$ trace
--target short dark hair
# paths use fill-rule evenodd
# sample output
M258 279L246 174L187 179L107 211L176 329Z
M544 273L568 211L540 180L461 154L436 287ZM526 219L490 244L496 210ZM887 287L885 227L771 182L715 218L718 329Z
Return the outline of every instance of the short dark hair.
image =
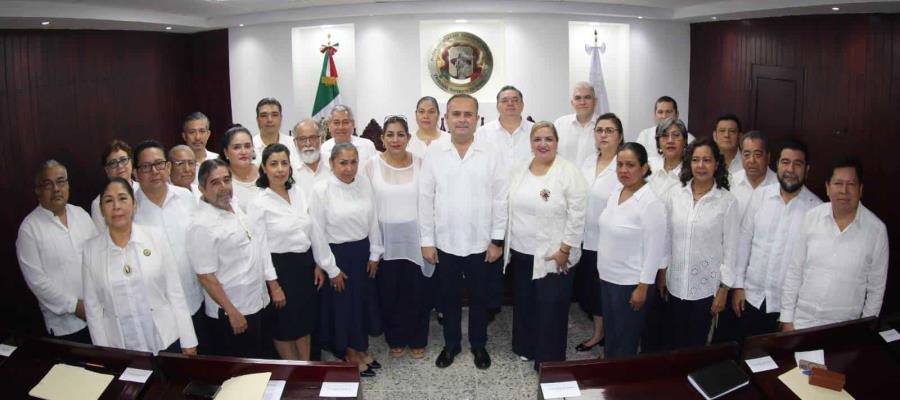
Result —
M163 145L157 140L149 139L150 140L145 140L136 145L133 151L134 156L132 159L133 166L136 170L138 167L138 160L142 152L148 149L155 148L159 149L162 153L164 158L168 161L168 155Z
M265 105L275 105L280 113L282 110L282 106L280 102L276 99L271 97L267 97L262 99L257 103L256 108L256 114L258 117L260 108Z
M132 150L130 146L125 142L121 140L117 139L113 139L105 148L102 154L101 160L101 167L106 168L106 159L114 152L119 151L124 151L129 158L133 158L132 154Z
M223 160L218 158L205 160L200 166L198 173L198 185L201 187L205 187L207 178L212 171L219 167L225 167L228 171L230 177L231 173L230 167L227 162Z
M406 133L409 134L409 128L407 120L403 116L391 116L386 119L385 120L382 127L382 136L384 132L389 124L397 123L401 125Z
M806 144L800 140L791 138L787 138L782 144L780 148L778 154L779 159L783 151L787 149L803 152L805 159L805 163L809 166L811 159L808 148Z
M269 158L272 154L284 152L290 161L290 150L284 145L280 143L272 143L265 147L262 153L262 157L259 169L258 177L256 181L256 186L262 188L267 188L271 186L268 178L264 171L264 166ZM292 176L293 172L293 167L289 169L289 175L287 180L285 183L285 189L289 190L295 181Z
M622 145L618 150L618 152L626 151L627 150L633 152L637 156L640 166L642 167L648 163L648 155L645 147L639 143L635 142L627 142ZM648 165L648 170L644 175L645 181L652 173L651 169Z
M134 199L135 201L133 186L126 180L118 176L109 177L106 183L101 190L99 194L102 204L102 196L109 186L113 184L120 184L125 190L134 203Z
M658 98L654 104L654 113L660 103L668 102L673 104L674 111L677 113L678 112L678 108L677 101L673 98L669 96L662 96Z
M595 122L595 128L596 130L596 125L599 121L604 120L608 120L612 121L619 133L619 143L620 145L624 143L624 131L622 123L620 119L616 114L612 113L606 113L599 116Z
M223 136L222 147L221 153L219 154L219 158L223 161L229 164L231 163L227 158L226 151L233 140L234 136L240 133L245 133L250 137L252 143L252 135L247 128L244 127L240 124L235 124L225 132Z
M416 110L420 107L423 102L431 102L432 104L435 108L438 114L440 114L440 110L439 105L437 101L434 97L430 96L424 96L417 101L416 106Z
M474 102L476 110L475 109L476 113L478 112L479 104L478 105L478 100L474 97L468 94L462 93L457 93L459 94L455 94L448 99L447 104L447 112L449 112L449 106L451 102L458 98L468 99Z
M741 123L739 119L735 114L731 113L725 113L727 114L720 115L717 119L714 125L714 132L717 127L719 122L726 121L731 121L735 122L737 126L738 132L743 132Z
M209 119L206 115L199 111L195 111L188 114L184 117L182 127L183 132L186 128L186 125L190 122L199 120L203 120L207 121L207 129L209 129Z
M743 151L743 144L745 140L761 140L763 143L764 151L768 153L768 140L766 136L760 131L756 130L752 130L740 136L739 147Z
M680 179L682 186L686 186L687 182L693 179L691 167L691 161L695 150L700 147L706 146L710 148L717 163L717 167L714 173L714 180L716 185L721 189L729 190L730 186L728 180L728 171L725 165L724 157L715 141L708 137L704 137L691 142L687 147L682 162L682 169L680 175Z
M499 102L500 96L501 93L508 90L512 90L516 92L519 96L520 100L524 102L524 97L521 91L514 86L510 85L505 85L498 91L496 96L497 102Z
M828 182L833 178L835 170L841 168L854 168L860 184L863 184L863 166L860 160L854 156L845 155L843 156L837 156L831 160L828 166Z

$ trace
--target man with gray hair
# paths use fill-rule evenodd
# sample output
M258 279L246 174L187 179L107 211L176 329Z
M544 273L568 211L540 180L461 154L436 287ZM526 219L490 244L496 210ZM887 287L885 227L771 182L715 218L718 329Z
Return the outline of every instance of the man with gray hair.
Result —
M36 176L34 189L39 205L25 217L19 229L16 244L17 258L25 281L37 299L48 333L58 338L91 344L85 320L82 283L82 251L84 243L98 233L89 215L80 207L68 204L70 187L66 167L54 160L48 160L42 164Z
M291 163L293 170L293 177L300 188L305 199L315 183L330 176L330 167L328 162L321 162L323 159L320 152L322 145L322 139L320 129L320 125L313 119L308 118L301 121L296 124L293 129L295 134L294 138L294 142L298 150L296 156L291 155Z
M734 194L738 201L740 215L743 216L752 195L756 189L779 182L776 173L769 168L770 155L768 149L768 139L759 131L754 130L743 135L740 140L739 147L744 169L732 174L730 178L730 191Z
M321 147L321 158L329 158L335 144L348 142L354 145L358 151L358 159L360 166L377 153L374 143L371 140L354 135L355 129L355 121L353 113L350 107L346 105L336 105L330 112L327 122L328 130L332 137L326 141Z
M594 132L597 116L594 111L597 101L594 88L589 82L579 82L575 84L570 102L575 112L558 118L554 123L559 136L558 153L564 158L579 166L583 164L586 159L595 153L596 149Z
M197 163L192 149L186 145L178 145L171 148L168 153L168 157L171 162L171 169L170 180L173 185L184 188L191 191L195 196L199 198L197 187Z

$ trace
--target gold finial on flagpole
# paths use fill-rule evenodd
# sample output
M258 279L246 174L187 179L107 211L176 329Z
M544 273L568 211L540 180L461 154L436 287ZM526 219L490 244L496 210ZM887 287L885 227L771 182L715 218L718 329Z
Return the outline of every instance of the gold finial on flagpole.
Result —
M327 33L327 42L326 46L331 46L331 34L329 33Z
M594 42L595 48L598 44L598 33L596 29L594 29Z

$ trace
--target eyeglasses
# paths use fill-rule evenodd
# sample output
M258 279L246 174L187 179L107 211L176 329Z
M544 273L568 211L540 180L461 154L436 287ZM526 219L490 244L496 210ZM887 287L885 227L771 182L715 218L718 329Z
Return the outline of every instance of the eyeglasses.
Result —
M608 127L606 128L599 128L595 129L595 133L600 134L604 134L609 135L617 133L619 131L615 128Z
M173 166L177 168L178 167L189 166L187 167L193 168L197 165L195 160L175 160L177 161L172 161Z
M294 140L298 144L315 143L321 141L321 137L318 135L314 135L310 136L296 136Z
M168 162L169 161L163 160L158 160L154 162L138 165L137 168L140 173L149 173L152 169L158 172L163 170Z
M676 132L668 133L669 132L660 134L660 138L666 140L677 140L682 138L685 136L680 132Z
M52 190L56 188L65 188L68 184L68 178L60 178L55 181L45 180L39 183L38 187L43 190L48 191Z
M114 169L122 167L129 163L131 157L125 156L118 159L114 160L107 161L105 164L105 168L110 169Z

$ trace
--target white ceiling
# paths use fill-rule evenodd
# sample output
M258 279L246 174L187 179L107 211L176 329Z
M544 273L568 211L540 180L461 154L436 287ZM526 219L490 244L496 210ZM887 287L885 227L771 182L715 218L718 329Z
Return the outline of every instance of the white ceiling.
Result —
M164 30L166 26L172 27L172 32L192 32L254 24L381 15L432 14L464 17L469 14L546 13L592 16L641 17L649 19L689 22L709 21L714 17L720 20L792 15L834 13L830 7L839 6L842 13L900 12L900 1L875 2L862 0L841 1L815 0L526 0L519 1L507 0L480 1L462 0L52 0L18 1L0 0L0 28L25 29L115 29ZM42 21L50 21L51 25L41 26Z

